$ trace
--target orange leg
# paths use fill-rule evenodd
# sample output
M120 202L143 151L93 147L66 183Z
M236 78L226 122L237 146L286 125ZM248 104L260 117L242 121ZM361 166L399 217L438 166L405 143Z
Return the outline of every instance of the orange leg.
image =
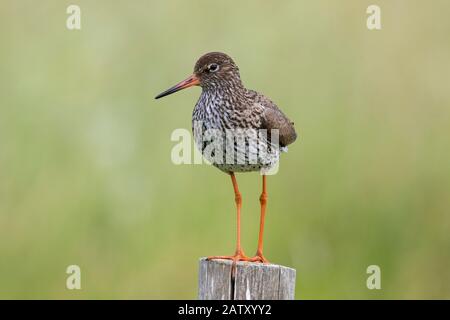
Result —
M233 185L235 196L235 201L237 209L237 242L235 254L232 256L211 256L207 258L208 260L215 259L224 259L233 260L233 262L242 261L250 261L250 258L245 255L241 247L241 216L242 198L238 188L238 185L234 173L230 173Z
M260 198L261 211L260 220L260 228L259 232L258 245L256 254L252 259L251 257L250 261L258 262L269 263L267 259L264 257L263 252L263 235L264 231L265 215L267 201L268 195L267 197L266 182L266 175L263 175L263 185L262 192Z

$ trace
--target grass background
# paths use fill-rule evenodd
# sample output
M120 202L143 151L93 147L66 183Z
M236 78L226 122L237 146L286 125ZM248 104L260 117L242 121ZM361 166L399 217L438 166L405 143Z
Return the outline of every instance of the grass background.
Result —
M298 269L297 298L450 298L450 80L450 24L448 17L450 6L447 0L347 1L132 1L4 1L0 2L0 298L196 298L197 258L207 255L233 253L235 238L235 215L232 189L228 177L210 166L175 166L170 162L171 132L176 128L190 128L192 110L201 89L193 88L156 102L153 96L190 74L197 58L207 51L224 51L239 64L244 84L271 97L295 122L301 137L283 157L279 174L268 179L269 197L265 243L266 256L274 262ZM256 249L261 181L257 173L237 176L243 196L243 246L249 255ZM375 3L382 7L382 31L369 31L366 27L366 6ZM66 266L76 264L82 268L82 291L65 290ZM82 30L66 30L66 7L74 2L82 8ZM381 266L382 290L366 289L366 267L373 264Z

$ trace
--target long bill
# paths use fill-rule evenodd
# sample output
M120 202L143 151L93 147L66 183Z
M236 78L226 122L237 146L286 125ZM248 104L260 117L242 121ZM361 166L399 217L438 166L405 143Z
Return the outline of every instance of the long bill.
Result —
M189 87L200 84L198 77L194 74L165 91L156 96L155 99L158 99L176 92Z

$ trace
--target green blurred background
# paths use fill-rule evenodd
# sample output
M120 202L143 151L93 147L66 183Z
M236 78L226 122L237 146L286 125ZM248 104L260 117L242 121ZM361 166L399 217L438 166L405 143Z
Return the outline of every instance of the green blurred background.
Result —
M209 51L224 51L239 64L244 84L271 97L296 124L301 137L282 158L279 174L268 179L269 197L265 243L266 256L271 261L298 269L297 298L450 298L450 26L448 1L361 1L103 1L6 1L0 2L0 298L196 298L198 257L233 253L235 242L235 213L232 188L228 176L207 165L176 166L170 161L172 131L176 128L190 128L192 110L201 90L197 87L155 102L153 96L189 75L198 56ZM260 176L255 173L237 176L243 196L243 246L249 255L256 249L259 213ZM82 291L70 291L65 288L67 265L78 264L82 271ZM382 31L369 31L366 27L366 6L376 3L382 10ZM81 6L82 28L79 32L66 30L66 8L70 3ZM366 289L366 267L379 264L382 273L381 290Z

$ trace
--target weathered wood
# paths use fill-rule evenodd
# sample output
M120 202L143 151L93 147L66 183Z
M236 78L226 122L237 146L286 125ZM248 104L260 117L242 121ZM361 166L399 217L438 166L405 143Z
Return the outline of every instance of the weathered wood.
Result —
M258 263L238 262L234 274L232 271L232 261L228 260L206 260L206 258L201 258L199 264L199 284L198 299L203 300L294 300L296 271L294 269L274 264L264 264Z
M215 263L211 263L205 259L200 259L199 278L199 298L202 300L230 300L232 296L231 274L232 270L232 264L224 260L216 260Z

